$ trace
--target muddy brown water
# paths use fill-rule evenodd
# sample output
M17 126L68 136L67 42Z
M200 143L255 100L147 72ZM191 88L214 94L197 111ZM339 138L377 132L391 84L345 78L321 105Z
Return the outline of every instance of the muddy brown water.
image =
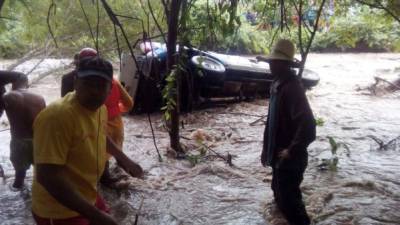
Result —
M142 180L126 177L124 173L114 167L114 175L124 178L118 185L118 191L105 188L100 188L111 208L112 213L121 224L133 224L136 214L140 215L138 224L156 225L161 224L238 224L286 224L273 204L270 182L271 177L269 169L261 167L259 158L264 126L262 122L254 122L267 112L268 104L267 100L256 100L207 109L183 116L184 126L182 136L190 138L196 130L201 129L207 138L204 143L220 154L225 155L229 152L233 157L234 167L230 167L208 150L206 158L199 158L199 163L194 166L187 160L179 161L167 156L168 136L164 129L160 114L151 115L158 145L163 156L163 163L158 161L146 115L124 117L125 127L125 137L124 150L128 156L141 164L146 172L146 179ZM400 136L400 107L399 94L388 94L376 97L355 90L359 87L363 87L373 83L373 76L379 76L389 80L397 78L400 74L400 54L310 54L307 67L318 72L321 78L319 85L307 93L316 117L324 120L324 125L317 128L317 139L309 148L309 164L302 186L306 207L315 224L400 224L400 149L395 145L388 150L377 150L378 144L368 136L374 136L386 142ZM0 131L0 163L4 170L7 180L0 180L0 225L32 224L30 188L32 177L32 168L28 172L26 182L28 188L21 192L14 192L8 187L13 180L14 171L9 160L9 131ZM60 82L59 77L49 76L32 86L32 91L43 95L48 103L58 98ZM337 151L338 162L337 171L321 171L318 166L325 159L332 159L328 136L341 144ZM183 139L182 141L192 155L199 155L200 145L194 141ZM0 121L0 130L6 129L9 125L4 115ZM46 60L42 70L61 62ZM18 68L23 71L29 71L30 64Z

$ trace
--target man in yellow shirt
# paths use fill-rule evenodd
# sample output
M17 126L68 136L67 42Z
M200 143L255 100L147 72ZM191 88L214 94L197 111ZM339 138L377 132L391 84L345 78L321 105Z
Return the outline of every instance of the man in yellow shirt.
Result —
M143 177L143 171L140 166L133 162L106 136L107 116L107 110L103 104L110 91L113 71L111 63L99 57L91 57L79 62L75 84L75 92L70 93L63 98L51 104L39 114L34 123L34 178L32 190L32 209L35 221L38 225L51 224L71 224L78 225L101 224L117 224L115 220L105 212L106 208L97 191L97 185L104 168L106 157L105 149L118 160L126 171L134 176Z

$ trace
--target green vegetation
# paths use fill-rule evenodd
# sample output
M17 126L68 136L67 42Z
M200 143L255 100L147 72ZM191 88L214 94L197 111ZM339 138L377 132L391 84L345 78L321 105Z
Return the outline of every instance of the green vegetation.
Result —
M162 95L164 102L165 100L165 104L161 109L164 113L164 118L167 122L171 120L171 112L176 105L176 102L172 96L176 93L176 89L175 85L177 73L180 71L176 68L175 67L167 77L166 80L166 84L162 91Z
M252 4L240 4L238 11L241 15L235 17L235 21L237 21L231 29L226 28L226 18L229 18L228 13L221 12L217 10L212 10L209 16L207 12L204 2L200 1L191 16L191 23L199 25L208 20L215 21L222 18L225 23L212 25L212 31L209 27L199 28L200 32L193 32L191 36L191 43L195 46L222 52L241 54L267 54L274 38L284 37L290 39L299 45L298 38L296 32L297 26L295 22L295 15L288 15L288 19L286 29L280 30L278 26L280 18L274 4L263 1L256 1ZM395 19L387 14L384 10L372 9L367 6L362 6L355 4L343 3L343 6L336 5L334 9L328 9L328 5L324 9L316 37L311 46L312 51L334 52L339 51L389 51L400 52L400 40L396 37L400 37L400 23ZM246 20L246 12L256 13L257 15L255 24ZM306 15L311 6L305 5L304 14ZM303 41L306 41L305 36Z
M324 170L337 171L337 167L339 160L339 158L337 154L337 150L340 148L344 148L346 151L347 158L348 157L350 157L350 150L347 144L345 143L339 143L332 137L329 136L327 137L330 145L331 157L327 159L325 158L321 160L321 162L318 167L322 170Z
M197 146L197 152L198 150L199 154L193 154L187 153L186 155L186 159L190 162L193 167L195 166L199 163L203 161L207 153L206 145L205 145L204 141L205 140L200 137L198 137L193 140L196 142Z
M357 52L376 51L385 51L400 52L400 40L397 38L400 37L400 24L392 18L388 18L382 11L374 10L364 6L356 8L351 13L339 14L333 16L326 20L326 17L320 24L321 27L317 33L314 41L311 47L311 51L320 52L324 52L353 51ZM268 53L269 47L277 28L271 28L270 24L266 24L262 22L257 25L253 26L246 22L243 22L236 35L236 36L226 39L224 43L220 45L220 50L243 54L253 54ZM289 27L291 31L278 32L277 37L285 37L290 39L298 45L298 39L295 32L296 28L292 23Z
M104 53L108 53L112 50L116 50L117 46L117 42L114 33L113 25L101 4L97 7L97 1L87 0L60 0L58 1L46 0L37 1L33 0L15 0L10 1L6 1L2 9L1 14L4 18L0 19L0 57L11 58L18 57L31 50L39 48L44 48L47 44L49 48L54 47L54 41L50 34L49 29L50 27L58 46L58 54L70 56L79 49L86 46L95 47L95 42L98 41L99 49ZM108 2L116 12L121 15L120 20L123 25L129 38L132 43L143 36L143 27L149 27L154 29L154 23L150 18L148 10L142 10L148 6L143 6L141 0L109 0ZM161 18L163 11L159 1L152 0L149 2L156 3L153 7L156 14ZM124 49L128 49L122 39L118 41ZM50 7L53 1L54 5Z
M85 46L95 47L96 41L103 53L111 53L115 55L117 46L113 25L102 6L97 6L97 1L91 0L62 0L58 1L48 0L37 1L31 0L5 1L1 12L0 27L0 57L7 58L17 58L34 49L55 44L49 30L53 33L58 47L57 53L61 56L71 55L78 49ZM274 38L283 37L289 38L298 43L295 18L296 11L291 3L287 3L288 13L285 23L285 29L280 30L278 26L280 22L280 14L275 1L222 1L218 2L203 0L191 1L186 20L186 32L180 32L185 34L191 45L200 48L238 54L267 54ZM356 4L357 1L342 0L337 2L334 7L326 5L320 23L320 28L311 47L311 51L400 51L400 23L386 11ZM167 25L163 7L160 1L152 0L148 1L136 0L107 0L111 7L117 13L131 43L144 36L144 29L149 36L155 36L160 34L159 28L167 33ZM303 10L305 16L309 14L310 5L305 4ZM252 22L245 16L250 12L256 15ZM394 5L390 7L398 17L398 6ZM127 46L124 41L119 40L121 47L126 50ZM153 10L153 16L150 12L149 4ZM156 26L155 19L160 26ZM158 37L157 41L164 41ZM117 32L121 38L121 33Z
M325 122L323 118L319 117L316 119L316 125L319 126L324 126L324 124Z
M317 35L312 47L312 50L317 51L349 51L353 50L358 51L400 51L400 40L397 39L400 35L400 24L392 19L388 18L381 12L377 10L373 10L366 7L361 7L354 9L354 12L343 15L337 16L331 19L329 30L319 32Z

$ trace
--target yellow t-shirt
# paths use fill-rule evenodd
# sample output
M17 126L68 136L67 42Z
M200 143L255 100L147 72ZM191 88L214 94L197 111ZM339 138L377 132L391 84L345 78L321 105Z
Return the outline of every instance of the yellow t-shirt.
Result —
M106 158L106 135L107 111L104 105L96 111L90 111L79 104L74 92L68 94L63 98L51 104L45 109L39 113L33 125L34 133L33 143L34 145L34 165L41 164L55 164L64 166L63 176L69 183L74 191L81 195L84 199L94 204L96 199L97 191L97 183L104 169ZM62 219L78 216L78 213L67 208L62 205L47 192L42 185L38 183L35 174L32 189L32 209L35 214L43 218Z

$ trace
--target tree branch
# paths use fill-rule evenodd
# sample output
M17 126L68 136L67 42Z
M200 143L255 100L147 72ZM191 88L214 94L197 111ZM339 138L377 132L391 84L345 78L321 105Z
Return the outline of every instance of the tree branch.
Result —
M163 31L156 18L154 14L152 6L150 2L151 1L148 1L148 5L150 13L158 29L161 34L165 44L166 42L167 44L166 36L165 38L165 33Z
M168 17L169 13L168 4L169 6L168 2L165 1L167 0L161 0L162 5L163 5L167 21L168 24Z
M84 8L81 0L79 0L80 6L83 13L86 21L88 25L91 36L93 41L96 47L96 40L94 36L93 30L90 23L89 19Z
M124 29L122 25L119 21L116 15L107 3L106 0L101 0L104 8L106 11L111 21L113 22L114 26L118 26L120 28L123 35L126 43L127 43L130 53L134 61L135 65L138 70L139 74L139 80L141 76L142 77L143 77L143 73L139 66L133 51L133 49L129 41ZM150 115L148 113L148 117L150 125L152 132L154 144L157 151L160 163L162 160L162 158L160 153L156 144L153 127L152 127ZM142 22L143 33L144 31L144 26Z
M5 1L6 0L0 0L0 14L1 16L1 11L4 5Z
M394 19L398 22L400 23L400 16L398 16L392 12L389 8L383 5L382 2L375 1L375 4L368 2L364 0L357 0L355 1L361 4L366 5L372 8L381 9L385 11Z
M120 28L126 42L131 55L134 61L136 68L138 68L139 69L138 71L141 75L142 71L139 68L140 68L137 61L132 47L130 44L129 40L123 27L119 21L115 14L106 1L107 0L101 0L104 8L106 11L110 19L113 23L114 24Z
M303 1L301 0L300 0L298 13L299 17L298 30L298 35L300 50L300 52L302 56L302 58L305 53L303 44L302 39L302 24L303 18L302 20L303 14L302 9L303 5Z
M96 1L97 17L96 32L96 39L95 44L96 50L99 54L99 42L98 44L99 36L99 32L100 16L99 1L99 0Z
M313 27L313 32L312 32L307 44L306 50L305 51L302 55L301 64L298 75L301 77L304 70L304 66L307 58L307 56L310 50L313 40L318 29L318 26L321 14L324 6L326 2L326 0L322 0L321 4L317 12L317 17L315 23Z
M54 10L56 10L56 6L53 0L49 7L46 20L49 32L55 44L56 48L58 48L57 40L56 39L52 30L50 23L50 17L51 11L54 7Z

